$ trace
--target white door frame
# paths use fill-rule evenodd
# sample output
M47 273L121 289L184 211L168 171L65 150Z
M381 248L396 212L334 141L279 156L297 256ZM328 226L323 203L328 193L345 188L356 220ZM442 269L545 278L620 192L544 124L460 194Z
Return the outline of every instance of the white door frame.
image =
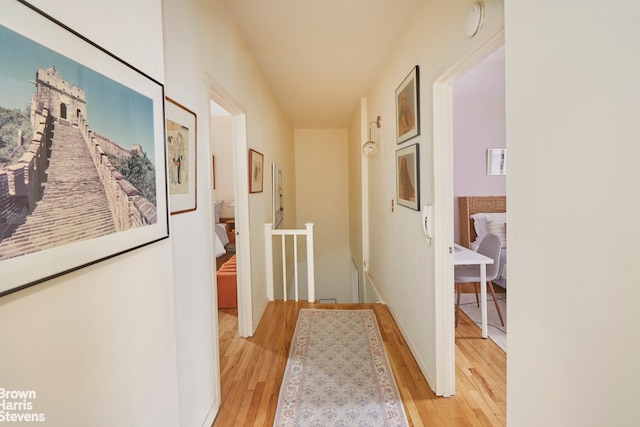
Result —
M232 136L234 167L234 187L236 239L236 250L237 256L236 269L238 292L238 332L241 337L247 337L253 335L252 302L252 293L249 227L248 166L248 157L245 109L219 84L210 75L205 72L205 79L207 98L207 105L210 109L210 101L214 101L229 112L233 117L233 127ZM215 301L214 310L217 320L217 301ZM208 120L210 124L210 110Z
M455 338L453 252L454 219L453 158L453 83L491 53L504 44L504 27L500 27L497 31L476 43L470 43L467 49L463 51L438 76L433 83L434 133L433 159L434 179L434 229L441 231L434 236L435 265L436 329L436 394L447 397L455 394Z

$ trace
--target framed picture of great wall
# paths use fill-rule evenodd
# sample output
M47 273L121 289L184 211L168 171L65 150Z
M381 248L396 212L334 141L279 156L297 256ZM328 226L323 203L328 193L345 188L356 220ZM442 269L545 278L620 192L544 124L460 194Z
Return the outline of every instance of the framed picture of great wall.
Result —
M168 216L163 85L22 0L3 2L0 18L0 296L4 295L169 237Z

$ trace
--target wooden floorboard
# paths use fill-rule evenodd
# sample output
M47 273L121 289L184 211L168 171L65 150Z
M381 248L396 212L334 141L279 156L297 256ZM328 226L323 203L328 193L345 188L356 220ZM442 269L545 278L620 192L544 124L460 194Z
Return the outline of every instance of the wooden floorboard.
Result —
M305 308L374 309L382 337L410 425L451 427L506 426L506 354L491 340L481 338L480 329L462 312L456 331L456 395L448 398L436 397L423 376L388 308L382 304L314 304L276 301L269 303L254 336L249 338L238 338L237 333L237 309L219 310L219 326L222 400L220 409L214 422L213 427L240 426L272 426L277 406L279 393L299 310Z

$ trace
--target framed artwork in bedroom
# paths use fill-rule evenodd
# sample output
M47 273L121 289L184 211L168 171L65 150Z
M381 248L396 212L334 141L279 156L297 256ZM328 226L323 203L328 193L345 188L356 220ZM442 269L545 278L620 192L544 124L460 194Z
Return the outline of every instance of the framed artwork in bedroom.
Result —
M396 90L395 95L396 108L397 138L397 144L400 144L416 136L420 135L420 114L419 91L419 68L417 64L405 78Z
M414 144L400 149L396 151L396 178L397 200L397 204L416 210L420 210L419 172L419 148L418 144Z
M487 175L506 175L506 148L493 148L491 149L487 149Z
M249 193L259 193L263 191L264 159L264 155L252 149L249 149Z

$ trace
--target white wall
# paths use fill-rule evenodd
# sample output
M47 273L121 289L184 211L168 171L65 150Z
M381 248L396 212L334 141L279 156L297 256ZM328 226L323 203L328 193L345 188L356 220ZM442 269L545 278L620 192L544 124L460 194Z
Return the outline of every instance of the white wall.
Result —
M235 218L235 210L228 205L235 199L234 190L234 167L233 144L233 117L227 113L212 114L211 121L211 135L210 137L212 153L215 157L215 186L216 200L224 202L221 208L220 215L223 218Z
M421 226L420 212L398 205L393 213L391 209L391 201L396 199L395 150L418 142L420 149L420 205L433 203L433 140L432 131L433 103L432 88L433 80L446 70L451 58L467 44L472 42L463 33L468 3L464 1L422 2L393 51L368 97L368 108L370 121L381 114L383 126L380 130L381 154L368 161L369 176L370 254L370 272L383 298L387 303L431 386L435 388L435 370L436 366L435 341L436 323L435 306L434 250L425 241ZM398 146L395 139L396 129L394 91L415 65L420 66L420 116L423 134ZM501 12L499 8L487 8L487 19L495 19Z
M487 196L506 195L506 175L487 175L486 168L487 148L506 148L506 133L504 49L503 46L482 61L456 81L453 86L454 153L454 232L454 241L459 243L459 216L457 196Z
M4 325L0 342L0 387L16 390L35 390L37 397L33 402L33 412L45 414L47 426L174 426L179 424L178 411L172 256L171 240L165 240L4 297L0 299L0 323ZM154 0L110 3L93 0L71 0L54 4L45 0L33 0L32 3L106 49L159 81L164 80L162 43L163 39L160 4ZM145 22L145 31L139 31L140 22Z
M640 231L636 225L639 208L637 165L640 154L638 112L640 108L640 55L637 30L640 2L567 1L544 0L535 2L507 2L505 13L506 38L507 136L509 148L509 169L507 195L509 202L509 281L518 284L509 288L508 425L513 426L640 426L640 413L637 409L637 385L640 381L640 322L638 318L637 254Z
M350 282L349 211L348 131L344 129L295 129L295 151L298 228L304 228L304 222L314 222L314 245L317 299L330 298L337 299L338 303L352 302Z
M264 223L271 221L271 162L276 159L281 163L285 179L294 180L293 153L293 132L232 21L223 3L200 0L163 0L165 47L166 94L196 112L199 118L198 197L198 211L172 216L175 275L176 313L180 407L180 426L204 425L211 421L221 400L216 391L219 378L217 370L217 335L216 312L211 308L215 262L208 244L213 218L210 201L217 196L215 191L211 192L211 161L209 116L209 95L205 88L205 73L231 97L246 113L248 147L263 153L265 163L264 192L249 195L249 230L238 230L251 236L252 321L254 329L267 305L264 257ZM295 222L295 185L289 181L286 188L285 201L288 217Z

